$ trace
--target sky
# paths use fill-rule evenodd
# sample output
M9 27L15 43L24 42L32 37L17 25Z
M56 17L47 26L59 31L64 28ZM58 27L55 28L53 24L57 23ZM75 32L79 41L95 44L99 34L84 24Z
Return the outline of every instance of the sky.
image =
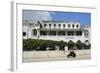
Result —
M29 10L23 10L23 20L47 20L60 21L76 21L80 22L81 25L90 25L91 23L91 13L75 12L68 12L54 11L43 11Z

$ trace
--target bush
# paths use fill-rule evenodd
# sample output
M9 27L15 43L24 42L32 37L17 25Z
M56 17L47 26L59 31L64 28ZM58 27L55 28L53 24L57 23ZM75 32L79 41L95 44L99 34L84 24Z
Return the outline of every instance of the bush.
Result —
M71 39L68 43L68 50L73 49L75 44L74 44L72 40Z
M77 49L80 50L83 48L83 45L79 39L76 44Z
M35 50L36 46L34 41L31 39L24 39L23 42L23 49L24 51L28 51Z
M85 49L90 49L91 45L92 44L86 45L79 40L78 39L77 43L74 43L71 39L68 43L61 40L61 41L45 40L37 39L23 39L23 51L46 51L47 48L50 48L47 50L56 50L55 46L59 46L59 50L64 50L65 46L68 46L68 50L75 48L73 47L78 47L76 48L80 50L84 48Z
M47 40L31 39L24 39L23 42L23 50L26 51L33 51L31 50L43 51L47 49L45 48L49 48L49 50L55 50L56 49L55 46L59 46L61 50L64 50L64 47L66 43L63 41L58 42L60 41Z
M64 50L64 49L67 44L67 43L61 40L59 43L59 50Z
M91 44L88 45L84 44L84 49L90 49L91 48Z

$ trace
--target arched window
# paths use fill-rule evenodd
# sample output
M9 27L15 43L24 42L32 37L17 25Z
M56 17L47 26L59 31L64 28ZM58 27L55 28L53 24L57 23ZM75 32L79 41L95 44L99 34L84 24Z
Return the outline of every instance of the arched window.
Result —
M51 24L49 24L49 27L51 27Z
M46 25L48 24L44 24L44 27L48 26Z
M65 24L63 24L64 29L65 28Z
M74 29L74 24L72 26Z
M76 27L78 28L79 26L77 23Z
M36 36L37 34L37 30L35 29L33 29L33 35Z
M61 24L59 24L59 29L61 26Z
M54 24L54 27L56 27L56 24Z
M70 24L68 24L68 28L70 28Z

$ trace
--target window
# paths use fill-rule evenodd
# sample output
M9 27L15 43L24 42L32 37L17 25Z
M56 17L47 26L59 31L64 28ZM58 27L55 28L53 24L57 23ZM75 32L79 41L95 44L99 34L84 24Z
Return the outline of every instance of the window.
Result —
M74 24L72 26L74 29Z
M70 26L70 24L68 24L68 29Z
M79 36L83 35L82 34L82 31L76 31L76 35Z
M37 34L37 30L35 29L33 29L33 35L36 36Z
M56 27L56 24L54 24L54 27Z
M89 41L87 40L84 41L89 43Z
M51 24L49 24L49 27L51 27Z
M56 31L51 31L50 30L49 35L56 35Z
M61 25L62 24L59 24L59 29Z
M59 30L58 35L65 35L65 31L60 31Z
M77 23L76 27L78 28L79 26Z
M48 24L44 24L44 27L48 26L46 25Z
M26 32L23 32L23 36L26 36Z
M47 35L47 31L40 31L40 35Z
M65 24L63 24L64 29L65 28Z
M68 31L67 34L69 36L73 36L74 35L74 31Z

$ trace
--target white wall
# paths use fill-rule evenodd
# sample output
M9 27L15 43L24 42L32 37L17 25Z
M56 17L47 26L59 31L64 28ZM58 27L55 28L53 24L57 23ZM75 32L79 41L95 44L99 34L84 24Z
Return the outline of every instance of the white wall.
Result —
M10 21L10 0L0 0L0 73L10 73L9 69L10 65L10 44L11 46L10 41L11 43L10 39L10 35L11 33L10 28L11 30ZM99 56L98 58L98 66L96 67L85 67L69 68L60 68L48 69L48 66L47 68L42 70L42 69L37 70L37 69L32 71L26 72L24 73L99 73L100 69L100 58ZM100 19L100 7L99 3L100 4L99 0L36 0L34 1L38 3L53 4L59 4L63 5L63 4L68 5L72 4L70 5L82 6L86 5L87 6L96 6L98 10L98 13L97 18ZM94 45L95 43L96 48L98 48L98 55L100 56L100 49L99 44L100 46L100 39L99 41L100 36L100 32L99 34L100 28L100 21L98 21L98 25L97 25L94 27L97 32L95 32L91 31L94 33L95 37L95 38L92 39L95 41ZM52 63L51 61L50 63ZM23 73L22 71L21 73Z

